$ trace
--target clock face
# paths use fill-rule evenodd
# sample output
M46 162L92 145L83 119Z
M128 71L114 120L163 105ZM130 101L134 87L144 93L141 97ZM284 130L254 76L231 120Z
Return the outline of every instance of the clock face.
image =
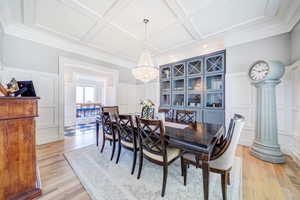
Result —
M251 68L249 72L249 76L252 80L257 81L264 80L268 74L269 72L269 67L267 63L263 61L258 61L260 62L255 63Z

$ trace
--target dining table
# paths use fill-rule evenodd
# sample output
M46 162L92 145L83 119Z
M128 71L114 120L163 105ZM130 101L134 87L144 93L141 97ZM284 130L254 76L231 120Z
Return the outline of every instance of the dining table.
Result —
M203 123L198 122L190 124L182 124L174 122L165 121L163 122L165 129L165 135L168 142L168 146L175 147L182 150L182 151L195 154L197 164L201 164L203 178L203 186L204 200L209 200L209 172L210 174L209 166L209 162L215 146L218 140L225 132L225 128L223 124L219 124ZM100 120L97 120L97 128L98 130ZM135 114L129 114L133 116Z

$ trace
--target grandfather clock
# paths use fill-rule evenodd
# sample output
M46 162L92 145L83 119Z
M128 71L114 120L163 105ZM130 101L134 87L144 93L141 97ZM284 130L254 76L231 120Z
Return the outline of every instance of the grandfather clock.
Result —
M273 163L284 163L285 159L280 149L278 142L277 112L276 107L276 86L281 82L280 80L284 73L285 69L283 64L279 62L275 61L266 61L263 60L255 62L250 68L249 71L249 77L252 83L257 89L257 104L255 134L255 138L252 146L250 151L252 155L262 160L267 161Z

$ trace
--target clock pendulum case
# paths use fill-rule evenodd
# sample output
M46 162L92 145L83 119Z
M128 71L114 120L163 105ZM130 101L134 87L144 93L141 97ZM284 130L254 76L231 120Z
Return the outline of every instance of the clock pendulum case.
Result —
M257 89L257 104L255 134L255 138L250 151L251 154L259 159L273 163L284 163L285 159L280 149L278 142L277 112L276 107L276 86L281 82L280 80L284 73L285 69L283 64L279 62L275 61L257 61L250 67L249 72L249 77L251 82Z

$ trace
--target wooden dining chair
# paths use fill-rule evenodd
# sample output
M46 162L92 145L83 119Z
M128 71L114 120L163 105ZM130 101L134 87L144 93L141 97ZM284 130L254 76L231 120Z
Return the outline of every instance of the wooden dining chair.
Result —
M119 114L119 110L118 106L103 106L102 108L101 106L102 112L108 112L114 114L112 113L116 114Z
M117 127L115 121L114 123L112 119L114 116L114 114L107 112L103 112L101 113L102 119L103 140L102 142L101 153L102 153L105 146L106 140L111 142L110 143L112 144L112 148L111 159L112 160L114 155L116 143L118 141L118 137L116 133L115 134Z
M151 162L161 166L163 166L163 179L161 195L163 197L165 193L167 179L168 171L168 166L178 158L180 157L181 153L180 149L175 148L167 147L167 140L164 135L164 128L161 120L150 120L136 117L137 124L138 130L139 152L139 167L138 174L137 178L140 179L143 163L143 159L144 157Z
M116 118L117 125L118 131L117 130L119 141L118 151L117 155L116 164L118 164L121 152L122 147L123 147L132 151L133 151L133 160L131 174L135 174L134 173L136 162L138 148L137 147L137 137L136 130L135 130L133 122L132 117L131 115L118 115Z
M155 108L152 108L148 109L144 107L143 106L141 114L141 118L152 119L154 119Z
M159 112L160 113L164 113L165 115L165 121L167 121L172 122L174 119L174 115L173 117L174 111L175 110L169 109L159 109L158 113Z
M196 122L197 113L196 111L188 110L176 110L176 114L175 121L178 123L191 124L195 124Z
M234 162L235 153L241 132L243 127L245 123L245 120L243 116L235 114L233 118L231 119L229 128L227 133L222 135L218 140L213 150L213 152L209 162L209 166L210 166L209 170L214 173L217 173L221 175L221 179L222 191L223 200L227 200L227 187L230 183L230 172ZM201 167L201 161L199 164L199 156L189 153L183 154L183 167L184 181L184 185L186 185L187 177L187 165L191 164L197 167Z

